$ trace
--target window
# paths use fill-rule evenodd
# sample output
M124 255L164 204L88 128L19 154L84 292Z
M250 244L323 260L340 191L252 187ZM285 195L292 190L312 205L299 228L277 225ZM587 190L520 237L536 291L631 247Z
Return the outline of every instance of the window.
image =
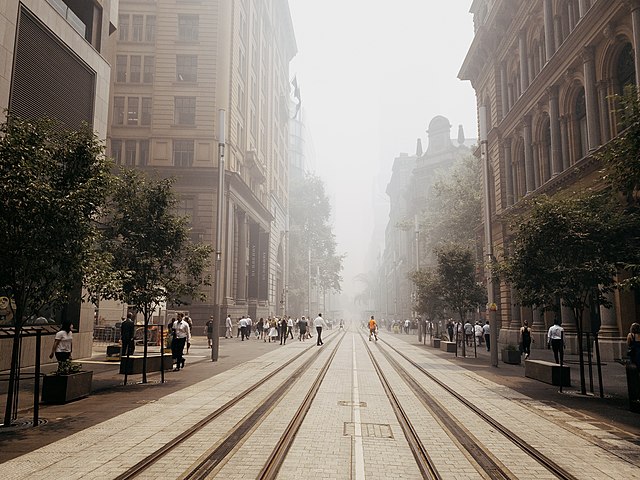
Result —
M197 82L197 55L176 55L176 81L181 82Z
M576 99L575 106L576 130L576 146L577 150L576 161L587 155L588 149L588 137L587 120L585 96L584 88L583 90L582 88Z
M122 140L111 140L111 155L117 165L122 163Z
M146 17L145 39L144 37L145 42L155 42L156 26L156 17L152 15Z
M144 19L143 15L133 15L132 28L132 41L137 42L141 42L143 38L143 25Z
M130 76L129 81L132 83L140 83L141 77L141 65L142 57L138 55L130 56Z
M178 39L181 41L198 41L198 33L199 17L196 15L179 15L178 20Z
M195 117L196 101L195 97L175 97L174 102L175 109L174 122L178 125L195 125Z
M155 57L151 56L144 56L144 60L143 83L153 83L154 79L155 65Z
M113 116L113 125L124 125L125 98L121 96L114 97Z
M149 97L142 97L141 121L141 125L147 125L145 126L151 125L152 103L152 99Z
M139 117L139 97L128 97L127 121L127 125L138 125Z
M126 140L125 145L125 158L124 158L126 166L136 166L136 154L137 142L134 140Z
M140 160L139 163L140 165L144 166L148 165L149 161L149 141L147 140L141 140L139 143Z
M174 140L173 145L173 153L174 165L180 167L187 167L192 166L194 158L194 140Z
M122 82L120 83L126 82L127 78L127 57L119 54L116 58L116 82Z
M631 43L627 43L623 48L618 57L616 68L616 75L618 91L621 95L624 91L624 87L628 85L632 85L636 83L635 72L633 47L632 47Z
M118 37L120 41L127 41L129 34L129 15L118 15L118 23L119 37Z

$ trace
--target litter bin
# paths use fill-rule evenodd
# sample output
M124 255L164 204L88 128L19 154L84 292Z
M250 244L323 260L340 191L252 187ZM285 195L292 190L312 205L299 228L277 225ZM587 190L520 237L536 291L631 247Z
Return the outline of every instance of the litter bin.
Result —
M629 398L630 410L633 412L640 413L640 371L638 368L638 366L632 363L627 363L625 367L626 371Z

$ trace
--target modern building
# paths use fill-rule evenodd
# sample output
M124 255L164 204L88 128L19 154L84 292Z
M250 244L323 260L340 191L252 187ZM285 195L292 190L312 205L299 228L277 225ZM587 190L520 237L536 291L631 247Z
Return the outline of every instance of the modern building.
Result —
M118 18L118 33L113 64L109 130L109 154L120 164L176 179L175 187L181 199L181 212L191 218L193 240L215 246L216 233L219 138L218 110L226 110L226 123L223 222L220 283L206 290L207 301L187 306L196 326L202 325L215 310L214 300L217 296L222 322L227 313L235 318L246 313L255 319L277 313L284 285L286 222L288 206L288 130L290 93L289 62L296 53L296 44L287 0L159 0L143 1L121 0ZM210 273L214 276L213 258Z
M24 118L52 117L68 128L78 128L84 121L92 126L99 138L105 139L107 134L110 68L108 57L109 35L115 31L118 4L116 0L17 0L0 2L0 101L3 119L6 111ZM74 356L90 356L94 313L93 305L81 304L79 299L66 307L65 314L79 331L74 336ZM34 338L27 338L22 344L22 366L32 364L34 360ZM0 370L9 368L11 339L5 339L0 341ZM51 348L46 344L43 349Z
M470 9L474 16L475 36L459 74L461 79L470 81L475 90L479 112L487 110L490 220L494 251L508 248L509 233L505 218L511 212L521 209L523 200L539 194L573 190L596 179L600 167L592 153L619 134L611 96L622 91L625 85L637 82L640 75L640 2L616 0L474 0ZM601 310L600 347L604 359L622 358L622 341L631 323L640 317L637 293L617 292L611 296L614 308ZM537 346L544 347L544 335L552 319L517 304L515 292L503 282L496 294L501 328L500 342L513 342L523 321L529 320ZM562 308L562 320L571 345L575 348L575 327L570 310Z
M378 278L382 280L379 283L375 309L380 317L392 321L403 321L414 317L412 292L414 288L410 278L410 273L424 266L429 259L425 252L421 252L419 246L419 217L427 202L427 195L439 173L447 170L459 160L472 154L470 147L475 141L465 139L461 126L456 140L451 139L451 125L448 119L442 116L436 116L431 121L427 130L428 138L427 150L423 152L422 143L418 138L415 155L402 154L394 160L392 175L386 190L390 204L389 217L385 230L384 251L380 260Z

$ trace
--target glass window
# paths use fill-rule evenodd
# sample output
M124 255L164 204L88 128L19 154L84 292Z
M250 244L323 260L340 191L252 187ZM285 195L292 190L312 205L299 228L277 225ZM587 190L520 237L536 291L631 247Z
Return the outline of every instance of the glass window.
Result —
M114 97L113 118L113 125L124 125L125 98L121 96Z
M139 97L128 97L127 121L127 125L138 125L139 117Z
M153 83L154 79L155 65L155 57L151 56L145 56L144 59L143 83Z
M195 97L175 97L175 113L174 120L175 124L180 125L195 125L195 115L196 101Z
M121 164L122 162L122 140L111 140L111 156L114 160L116 164Z
M141 65L142 57L138 55L130 56L130 76L129 81L132 83L140 83L141 77Z
M618 82L617 86L620 94L622 94L625 86L635 84L636 82L635 74L634 55L632 44L627 43L623 48L619 55L616 67L616 77Z
M143 15L133 15L132 28L132 41L137 42L141 42L143 38L143 23L144 19Z
M156 18L153 14L146 17L145 40L147 42L155 42L156 26Z
M142 100L141 121L141 125L150 125L151 123L152 105L152 101L151 97L143 97Z
M116 82L127 82L127 57L119 54L116 58Z
M120 41L127 41L129 34L129 15L118 15L118 23L119 37L118 37Z
M197 82L197 55L176 55L176 81L181 82Z
M144 166L148 165L149 161L149 141L147 140L141 140L139 144L140 146L140 159L139 164Z
M126 140L125 145L125 165L130 166L136 166L136 154L137 142L134 140Z
M194 158L194 140L174 140L173 145L173 151L174 165L180 167L187 167L192 166Z
M178 15L178 39L182 41L198 41L198 35L199 17L196 15Z

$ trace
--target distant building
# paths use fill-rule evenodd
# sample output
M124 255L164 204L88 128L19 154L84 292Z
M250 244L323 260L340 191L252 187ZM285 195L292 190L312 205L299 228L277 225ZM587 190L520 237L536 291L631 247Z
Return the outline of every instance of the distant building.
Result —
M640 75L640 2L633 0L547 0L536 2L521 0L499 1L475 0L470 8L474 16L475 36L458 77L470 81L476 92L478 107L486 107L490 169L491 228L495 251L501 251L509 246L509 232L504 218L513 211L522 208L523 200L543 193L570 192L597 179L600 166L591 154L619 133L611 95L621 93L625 84L635 84ZM614 305L612 309L601 309L600 347L603 358L609 361L623 356L623 338L631 323L640 319L637 293L617 292L609 297ZM522 322L528 320L539 348L545 347L544 336L553 319L549 313L543 315L517 304L516 295L509 285L502 284L497 295L502 342L514 342ZM575 344L575 324L570 311L563 307L561 315L570 346Z
M120 0L116 53L113 58L112 93L110 100L109 153L120 164L176 178L176 187L181 199L180 212L191 217L192 239L215 246L218 172L218 109L226 110L225 186L224 227L220 285L208 288L206 301L188 306L195 325L202 325L214 311L214 288L218 288L218 297L222 308L220 322L228 314L235 318L247 314L254 318L265 317L278 311L284 286L284 264L288 199L289 102L290 96L289 63L297 51L287 0L247 1L243 0L186 2L179 0L159 0L148 2ZM209 273L213 274L213 258Z

